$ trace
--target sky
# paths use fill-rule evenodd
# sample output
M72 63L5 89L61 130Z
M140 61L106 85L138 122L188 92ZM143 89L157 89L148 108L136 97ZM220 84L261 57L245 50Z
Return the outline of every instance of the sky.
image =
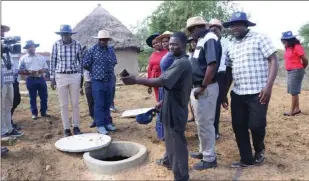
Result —
M61 37L53 32L58 31L61 24L69 24L73 27L86 16L96 7L98 3L126 26L134 25L139 21L143 20L147 16L151 14L162 1L1 1L1 23L10 26L11 30L5 36L21 36L23 46L24 42L31 39L40 44L36 51L51 51L52 44ZM283 48L280 39L282 32L290 30L297 34L299 27L309 21L308 13L309 1L236 1L244 11L251 14L251 21L258 24L252 30L268 35L272 40L276 48Z

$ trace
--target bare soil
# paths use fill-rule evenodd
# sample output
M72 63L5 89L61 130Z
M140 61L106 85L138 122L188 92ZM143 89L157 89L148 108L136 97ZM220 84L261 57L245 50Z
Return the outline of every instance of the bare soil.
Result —
M155 160L161 157L164 152L164 143L156 140L155 121L148 125L140 125L136 123L134 119L125 119L119 118L120 114L113 114L114 122L118 128L117 132L111 134L111 137L115 140L133 141L145 145L148 150L148 158L146 162L137 168L133 168L118 174L112 175L97 175L88 171L82 159L82 154L71 154L58 151L54 146L55 142L63 136L62 123L60 117L60 108L57 96L55 91L49 90L49 113L54 116L51 118L40 118L35 121L31 120L31 116L28 97L22 97L22 102L19 106L14 116L15 122L23 126L24 135L16 140L9 142L2 142L3 145L7 144L10 151L9 154L1 159L1 175L4 180L105 180L173 180L172 172L156 165ZM309 98L309 92L303 91L301 98L301 106L303 114L293 117L284 117L282 113L289 110L290 102L290 97L286 92L286 87L275 86L268 113L268 121L266 141L266 162L263 166L242 170L236 170L229 168L230 163L239 159L239 155L231 125L230 111L223 111L221 117L221 122L220 127L222 135L216 146L216 150L218 157L218 168L204 171L190 171L191 178L197 180L309 180L309 106L308 102ZM140 86L122 86L117 90L115 103L121 113L125 109L139 108L153 106L155 103L153 94L149 97L147 93L147 88ZM96 132L88 127L91 120L88 114L88 110L85 97L83 96L80 102L81 128L83 132ZM198 139L196 135L197 132L195 123L188 123L186 133L190 151L197 151L198 147ZM189 161L190 168L198 161L190 158ZM25 85L21 84L21 89L25 91Z

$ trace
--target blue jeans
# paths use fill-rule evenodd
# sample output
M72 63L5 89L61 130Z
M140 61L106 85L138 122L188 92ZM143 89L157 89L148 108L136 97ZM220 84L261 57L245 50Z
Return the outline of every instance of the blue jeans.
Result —
M30 103L30 104L32 115L38 115L38 113L36 101L37 94L37 92L40 98L40 103L41 107L40 111L41 115L42 115L46 114L47 108L47 101L48 95L47 90L47 86L46 82L43 77L38 78L28 77L27 77L26 81L26 85L29 93Z
M97 80L92 80L92 92L94 100L94 115L95 123L97 127L104 126L111 124L110 115L110 107L112 103L112 90L113 82L111 81L106 82Z

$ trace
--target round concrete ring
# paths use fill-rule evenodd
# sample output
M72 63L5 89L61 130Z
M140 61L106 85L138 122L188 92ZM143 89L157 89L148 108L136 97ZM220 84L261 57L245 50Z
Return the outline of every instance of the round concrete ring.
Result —
M85 163L90 171L92 171L98 174L104 174L108 175L117 173L123 170L129 169L141 164L146 160L147 156L147 148L144 146L138 143L129 142L125 141L113 141L109 146L96 150L84 153L83 158ZM101 158L93 158L96 157L105 157L118 155L117 154L115 150L112 152L113 149L118 149L118 151L122 152L121 156L125 156L129 157L128 159L117 161L103 161L99 159Z

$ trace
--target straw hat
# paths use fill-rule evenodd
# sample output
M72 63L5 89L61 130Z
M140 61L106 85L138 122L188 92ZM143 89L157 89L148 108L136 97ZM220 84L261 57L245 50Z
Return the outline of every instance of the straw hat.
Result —
M2 32L6 32L10 31L10 27L5 25L1 25L1 30Z
M97 37L93 36L93 38L100 39L112 39L110 36L108 31L104 30L100 30L98 33L98 36Z
M209 26L217 26L221 28L222 30L223 27L222 22L220 20L216 19L211 19L209 22Z
M192 17L187 20L187 24L185 29L188 31L189 28L200 25L204 25L208 26L209 25L202 17L198 16L194 17Z
M161 40L164 38L170 38L173 34L173 32L167 31L165 31L165 32L156 38L156 39Z

